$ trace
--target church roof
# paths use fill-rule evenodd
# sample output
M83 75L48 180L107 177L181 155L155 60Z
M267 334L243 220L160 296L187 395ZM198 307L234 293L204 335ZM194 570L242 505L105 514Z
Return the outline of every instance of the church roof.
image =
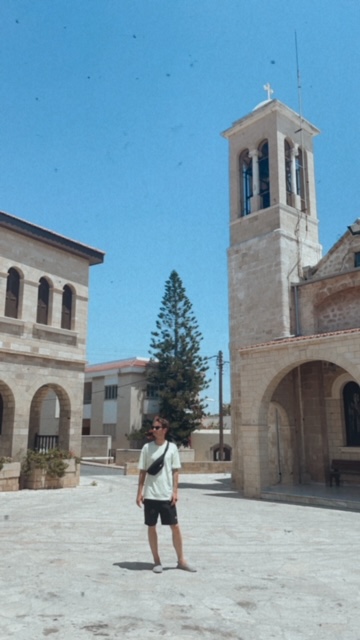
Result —
M289 107L287 105L276 99L271 100L266 100L257 105L253 111L233 123L231 127L222 132L223 137L228 138L239 130L243 129L247 124L251 124L262 118L268 113L277 112L291 119L298 124L301 119L301 126L313 136L320 134L320 130Z

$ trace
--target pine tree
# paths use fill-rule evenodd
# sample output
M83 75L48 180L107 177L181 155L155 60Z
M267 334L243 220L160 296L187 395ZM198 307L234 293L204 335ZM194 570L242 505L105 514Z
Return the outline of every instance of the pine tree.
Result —
M150 346L152 358L147 369L147 379L149 384L154 386L158 390L160 405L159 413L170 421L172 439L179 445L189 446L191 432L199 426L201 418L204 413L204 407L200 398L200 392L208 386L206 375L208 368L206 359L200 355L200 346L202 338L198 325L192 310L192 305L187 296L182 282L176 271L173 270L165 284L165 292L156 324L156 331L151 332L151 342Z

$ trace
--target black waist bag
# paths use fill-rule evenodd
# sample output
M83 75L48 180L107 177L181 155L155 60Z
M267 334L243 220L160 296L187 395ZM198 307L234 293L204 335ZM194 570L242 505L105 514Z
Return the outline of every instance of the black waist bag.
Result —
M169 441L163 454L156 459L150 466L147 470L147 473L151 475L156 475L160 472L164 465L164 462L165 456L169 447Z

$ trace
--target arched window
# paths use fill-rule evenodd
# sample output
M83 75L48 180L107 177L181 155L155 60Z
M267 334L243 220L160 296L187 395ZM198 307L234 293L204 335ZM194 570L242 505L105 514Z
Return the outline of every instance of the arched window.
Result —
M259 184L260 206L261 209L268 208L270 205L270 186L269 163L269 149L267 140L264 140L259 147Z
M346 445L355 447L360 446L360 388L358 384L354 382L348 382L345 386L343 392L344 411L346 431Z
M307 197L306 174L306 159L305 154L300 147L298 153L296 160L296 183L297 193L300 197L301 203L301 211L307 212Z
M249 150L244 150L241 154L239 160L240 184L240 214L242 217L251 214L251 198L253 194L252 189L252 160L249 155Z
M291 145L286 139L284 143L285 167L285 172L286 194L286 202L289 206L293 205L292 195L293 191L292 186L291 155Z
M71 329L72 317L72 306L73 294L71 288L66 284L63 289L62 302L61 328L66 329Z
M49 310L50 286L46 278L42 277L39 282L38 293L37 316L37 323L44 324L48 324Z
M20 281L20 275L18 271L14 268L10 268L8 272L7 280L6 293L5 316L14 318L18 318L19 303Z

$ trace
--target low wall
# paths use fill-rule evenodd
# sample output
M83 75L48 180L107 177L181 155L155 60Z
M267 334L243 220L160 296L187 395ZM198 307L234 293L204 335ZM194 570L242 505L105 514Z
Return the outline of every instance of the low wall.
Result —
M48 476L43 469L33 469L29 474L21 476L20 485L22 489L29 489L33 490L44 489L49 489L72 488L78 486L80 478L80 464L78 464L74 458L63 461L68 465L62 478Z
M116 449L115 465L124 466L128 463L138 463L141 449ZM182 464L189 462L193 462L195 457L195 451L192 449L179 449L180 460Z
M128 463L134 463L138 464L140 453L140 449L116 449L115 456L115 464L119 466L124 466Z
M230 474L232 470L232 461L220 461L218 462L183 462L180 472L182 474L207 474L226 473ZM138 475L138 466L137 462L126 462L124 465L124 475Z
M21 462L13 462L9 463L4 463L3 467L0 471L0 492L5 491L15 491L19 490L20 463Z
M231 473L232 469L232 461L219 461L213 462L196 461L196 462L182 463L181 474L203 474L226 473Z
M82 436L81 443L81 458L88 458L98 459L99 462L109 462L105 459L110 455L110 451L112 443L112 439L111 436L105 435L89 435L85 436Z
M210 462L214 461L214 449L220 446L220 438L219 429L202 429L200 430L195 430L191 435L191 444L195 451L195 460L201 462ZM223 429L223 444L231 450L232 446L232 442L231 431L227 429Z

